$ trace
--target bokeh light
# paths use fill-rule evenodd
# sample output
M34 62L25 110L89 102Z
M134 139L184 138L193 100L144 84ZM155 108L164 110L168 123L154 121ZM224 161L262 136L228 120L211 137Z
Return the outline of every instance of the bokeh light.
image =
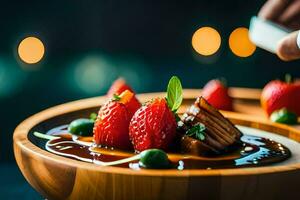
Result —
M206 56L212 55L213 54L217 52L220 47L221 43L221 37L217 30L211 27L203 27L199 29L193 34L192 41L192 45L195 51L200 54Z
M141 91L143 92L148 90L151 89L151 85L153 82L153 72L147 64L141 59L135 57L129 56L120 56L122 57L115 58L117 65L118 76L123 77L126 81L135 91L135 92L139 92Z
M34 64L39 62L43 57L45 52L45 48L44 45L41 40L35 37L27 37L21 41L18 47L18 54L21 60L26 63L29 64Z
M67 70L66 76L70 78L69 86L74 90L85 94L92 95L99 95L105 93L113 80L117 78L115 66L109 59L104 56L98 55L88 55L78 61L74 61L73 66L70 70L72 71Z
M67 86L66 90L71 91L76 93L82 97L82 95L92 96L97 95L102 95L106 93L114 80L120 77L124 78L126 81L136 92L147 91L153 87L153 74L152 70L150 70L148 65L141 59L127 55L111 56L105 54L93 52L82 57L76 57L76 59L69 63L68 66L64 72L60 77L60 81L63 83L68 83L64 86Z
M238 27L240 28L236 28L230 35L229 40L229 46L232 52L236 55L240 57L248 57L252 55L255 51L256 50L256 46L250 41L249 36L248 29L243 27Z
M1 56L0 61L0 98L4 98L9 97L13 95L19 91L22 90L25 79L26 79L27 73L25 72L21 69L19 67L14 60L11 60L7 58Z

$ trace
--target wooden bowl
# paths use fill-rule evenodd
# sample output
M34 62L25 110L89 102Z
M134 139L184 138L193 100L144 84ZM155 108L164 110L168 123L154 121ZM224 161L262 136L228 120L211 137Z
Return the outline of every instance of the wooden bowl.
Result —
M105 97L97 97L76 101L53 107L32 116L21 123L14 132L14 152L17 163L27 181L41 194L48 199L84 199L123 200L173 199L231 199L295 199L300 197L300 163L285 165L250 168L201 170L196 169L179 171L174 169L164 170L143 170L137 171L125 168L109 167L103 167L67 158L50 153L40 148L32 143L33 138L28 138L28 134L33 131L45 132L55 126L63 124L81 116L87 116L91 112L97 110L100 104L104 101ZM228 112L223 113L235 123L245 126L257 128L279 134L300 142L300 131L285 125L274 124L260 118L243 114ZM148 100L155 96L163 96L164 93L138 95L141 101Z

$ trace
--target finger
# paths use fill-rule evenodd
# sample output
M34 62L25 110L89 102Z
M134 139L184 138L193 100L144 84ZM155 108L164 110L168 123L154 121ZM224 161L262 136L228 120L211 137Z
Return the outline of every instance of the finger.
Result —
M300 1L298 0L296 0L289 4L280 16L279 16L277 21L282 24L285 25L290 24L288 23L299 17L300 13Z
M277 54L279 57L280 58L285 61L289 61L293 60L298 59L300 58L300 51L299 47L297 43L298 35L299 31L295 31L282 39L278 44L277 49ZM299 39L299 46L300 44L300 37Z
M276 20L288 5L289 4L289 0L268 0L263 6L259 12L258 16L262 18L274 21L276 21Z
M299 30L300 28L300 15L291 21L285 24L284 26L289 29L294 30Z

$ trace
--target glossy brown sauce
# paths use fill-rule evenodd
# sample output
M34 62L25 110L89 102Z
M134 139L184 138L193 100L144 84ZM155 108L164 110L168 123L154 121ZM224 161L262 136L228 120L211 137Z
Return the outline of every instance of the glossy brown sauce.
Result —
M243 146L233 152L224 155L205 157L172 153L168 154L169 158L172 163L173 168L176 168L180 170L187 169L210 169L233 168L250 167L267 165L279 162L288 159L291 155L290 150L281 144L272 140L260 137L248 135L244 135L241 139L243 143ZM127 152L103 148L99 148L82 144L75 141L69 136L66 133L66 126L61 126L48 131L47 134L54 135L58 135L62 136L61 138L52 140L46 143L46 149L51 152L59 155L87 162L97 163L97 161L106 162L114 161L126 158L134 155L134 152ZM137 161L127 163L114 166L136 169L140 169Z

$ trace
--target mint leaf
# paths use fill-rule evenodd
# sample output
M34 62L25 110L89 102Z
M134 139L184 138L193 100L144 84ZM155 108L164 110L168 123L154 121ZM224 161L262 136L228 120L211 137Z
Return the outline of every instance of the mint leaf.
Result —
M196 132L196 138L202 141L206 138L205 137L204 132L198 131L200 132Z
M180 80L177 76L172 76L168 84L167 89L167 102L170 109L174 112L176 112L180 106L182 102L183 97L182 96L182 86Z
M205 139L205 132L204 132L206 128L204 124L200 123L198 124L197 124L190 128L186 133L187 136L190 136L195 138L196 139L201 140L201 141Z
M177 122L181 121L181 119L177 113L175 113L175 117L176 121Z

